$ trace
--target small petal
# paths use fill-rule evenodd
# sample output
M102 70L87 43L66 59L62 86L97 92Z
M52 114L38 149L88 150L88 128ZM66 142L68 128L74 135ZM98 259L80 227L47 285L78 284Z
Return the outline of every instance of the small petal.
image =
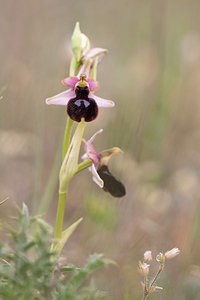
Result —
M101 130L97 131L87 142L84 138L83 141L85 145L85 152L86 152L82 157L83 161L84 159L85 161L86 157L92 160L92 161L95 165L99 165L98 164L100 160L100 158L98 154L92 144L92 143L98 134L100 134L103 130L104 129L99 129Z
M88 81L90 91L97 91L95 90L99 89L99 83L96 81L90 78L86 79L87 83Z
M75 92L71 89L69 89L61 93L50 98L47 98L46 100L46 104L51 105L64 105L66 106L70 99L74 97L75 97Z
M89 94L89 96L95 100L99 108L100 107L106 107L104 108L114 107L115 105L115 104L112 100L108 100L103 98L101 98L93 94Z
M99 187L103 188L104 184L103 180L102 180L97 172L96 168L94 164L92 164L91 171L93 176L93 180Z
M67 86L72 88L74 91L76 83L79 81L79 78L75 76L72 77L68 77L63 80L62 81L63 84Z
M94 132L94 134L87 142L88 145L92 144L97 135L101 134L103 131L103 129L98 130L95 134Z

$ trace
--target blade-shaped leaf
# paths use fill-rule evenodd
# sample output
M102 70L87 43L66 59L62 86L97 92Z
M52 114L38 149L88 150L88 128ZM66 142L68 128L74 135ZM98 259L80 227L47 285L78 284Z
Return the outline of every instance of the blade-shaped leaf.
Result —
M62 232L62 236L61 239L60 239L54 244L53 249L59 254L64 246L68 240L69 238L72 234L79 224L83 219L84 218L81 218L79 219L65 230L65 231Z

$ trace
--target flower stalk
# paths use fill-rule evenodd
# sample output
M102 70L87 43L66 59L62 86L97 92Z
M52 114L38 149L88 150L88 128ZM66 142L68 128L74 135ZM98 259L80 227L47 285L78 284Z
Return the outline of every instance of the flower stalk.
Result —
M86 124L84 120L82 118L82 121L78 124L70 145L64 159L60 170L59 179L59 198L55 230L55 237L54 235L55 240L60 239L62 236L63 226L64 216L66 204L67 192L69 184L72 178L76 173L78 169L78 160L80 149L82 138Z

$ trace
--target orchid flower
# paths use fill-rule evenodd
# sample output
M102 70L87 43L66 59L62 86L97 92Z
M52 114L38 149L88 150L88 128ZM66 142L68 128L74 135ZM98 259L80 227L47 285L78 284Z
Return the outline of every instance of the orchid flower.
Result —
M92 160L92 165L89 169L91 172L93 177L93 181L107 192L109 192L112 196L116 197L120 197L124 196L126 192L123 184L111 174L108 168L108 164L112 154L117 153L121 153L122 151L117 147L116 147L109 149L103 151L98 154L93 145L92 144L97 135L99 135L103 130L101 129L98 131L87 141L83 139L83 141L85 145L85 154L81 158L85 161L89 159Z
M46 104L61 105L65 105L67 108L67 112L70 118L75 121L80 122L83 117L86 122L90 122L96 118L98 114L98 107L113 107L114 103L113 101L101 98L91 93L97 90L99 86L98 82L90 78L87 78L87 74L81 74L79 79L79 75L67 78L62 81L63 84L71 88L53 97L46 99Z

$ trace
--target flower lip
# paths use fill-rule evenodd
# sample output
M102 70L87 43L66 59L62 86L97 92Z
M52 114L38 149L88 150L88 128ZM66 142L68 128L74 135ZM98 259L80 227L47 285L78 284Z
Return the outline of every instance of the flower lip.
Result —
M86 97L81 99L81 98L77 96L76 98L70 99L70 100L67 105L67 112L70 118L75 121L78 122L80 122L83 117L85 120L85 122L89 122L94 120L97 117L98 113L98 107L95 101L91 98Z
M114 177L109 170L107 165L101 165L101 167L97 169L97 172L104 183L103 189L105 190L103 191L109 192L112 196L117 197L121 197L125 196L126 192L125 188L121 181Z
M81 73L80 77L80 81L77 82L75 86L75 91L76 97L69 100L68 104L67 105L67 112L70 118L76 122L80 122L83 117L86 123L94 120L97 117L98 113L98 107L96 102L93 98L89 98L89 85L86 81L86 75Z

